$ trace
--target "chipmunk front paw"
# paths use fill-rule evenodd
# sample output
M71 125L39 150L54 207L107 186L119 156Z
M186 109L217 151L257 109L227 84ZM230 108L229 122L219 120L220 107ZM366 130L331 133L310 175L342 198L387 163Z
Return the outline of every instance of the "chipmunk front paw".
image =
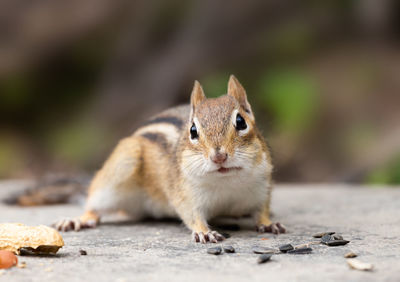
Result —
M215 231L210 231L206 233L200 232L193 232L192 235L195 242L205 243L209 242L213 243L217 243L218 241L222 241L226 238L224 236Z
M261 224L257 226L257 231L261 233L267 233L265 232L276 234L284 233L286 232L286 228L281 224L278 222L276 223L272 223L268 225Z
M93 228L97 226L97 221L95 220L88 220L84 222L78 218L66 218L60 220L53 224L52 225L56 230L60 231L64 231L64 232L73 230L76 231L87 228Z

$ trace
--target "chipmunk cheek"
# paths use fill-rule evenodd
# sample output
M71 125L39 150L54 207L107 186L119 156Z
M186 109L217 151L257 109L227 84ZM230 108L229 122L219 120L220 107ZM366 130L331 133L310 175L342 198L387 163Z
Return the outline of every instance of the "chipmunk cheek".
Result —
M224 148L226 153L227 153L229 157L234 157L237 145L238 144L232 143L225 145Z

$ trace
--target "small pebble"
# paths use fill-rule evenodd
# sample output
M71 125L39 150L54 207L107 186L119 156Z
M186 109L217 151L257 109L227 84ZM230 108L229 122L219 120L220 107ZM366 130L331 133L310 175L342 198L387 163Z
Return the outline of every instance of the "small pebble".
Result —
M317 233L313 235L312 236L312 237L317 238L321 238L325 235L331 235L336 233L334 232L320 232L322 233Z
M357 254L353 253L354 252L350 252L348 253L347 253L343 256L346 258L353 258L357 257Z
M324 244L326 244L332 240L332 236L330 234L326 234L321 238L321 242Z
M312 243L305 243L307 244L303 244L294 246L294 249L299 249L309 247L309 245ZM320 243L319 241L318 243Z
M284 253L286 253L286 252L294 249L294 247L290 244L284 244L286 245L281 245L279 248L280 251Z
M252 251L256 254L272 254L276 253L277 250L270 248L265 247L261 247L255 246L257 247L253 247Z
M352 258L346 260L349 266L353 269L365 271L372 271L373 269L373 265L370 263L368 263L362 262L356 259Z
M87 255L87 252L85 250L81 250L79 251L80 255Z
M21 262L16 265L18 268L26 268L26 262Z
M233 246L225 246L223 247L224 251L224 252L229 253L235 253L235 248L234 250Z
M332 236L334 240L343 240L343 237L342 236L338 234L335 234Z
M220 247L211 247L213 248L208 248L207 251L208 254L212 254L217 255L221 254L222 250L222 248Z
M299 248L292 250L287 251L288 254L310 254L312 252L312 248L308 247L302 247L304 248Z
M351 241L345 240L332 240L334 241L330 241L326 243L326 245L331 246L338 246L345 245Z
M263 254L259 256L257 260L257 263L260 264L264 263L270 260L272 256L272 254Z

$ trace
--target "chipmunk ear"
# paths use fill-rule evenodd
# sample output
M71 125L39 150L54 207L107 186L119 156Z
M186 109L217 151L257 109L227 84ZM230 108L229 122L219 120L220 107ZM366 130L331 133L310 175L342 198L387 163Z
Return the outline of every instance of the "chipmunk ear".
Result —
M228 84L228 95L233 97L238 101L240 105L253 120L254 118L253 114L251 108L251 107L247 99L246 91L245 90L241 84L234 75L231 75Z
M202 88L202 87L198 81L196 79L191 95L191 117L194 112L195 107L199 105L201 103L206 99L206 97Z

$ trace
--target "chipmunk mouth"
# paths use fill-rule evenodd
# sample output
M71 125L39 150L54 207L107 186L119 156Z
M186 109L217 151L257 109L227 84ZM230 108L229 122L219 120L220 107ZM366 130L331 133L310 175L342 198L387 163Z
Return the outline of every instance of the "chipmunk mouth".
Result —
M224 173L222 174L228 173L233 171L237 171L243 169L240 167L230 167L228 168L224 167L220 167L217 171L220 173Z

